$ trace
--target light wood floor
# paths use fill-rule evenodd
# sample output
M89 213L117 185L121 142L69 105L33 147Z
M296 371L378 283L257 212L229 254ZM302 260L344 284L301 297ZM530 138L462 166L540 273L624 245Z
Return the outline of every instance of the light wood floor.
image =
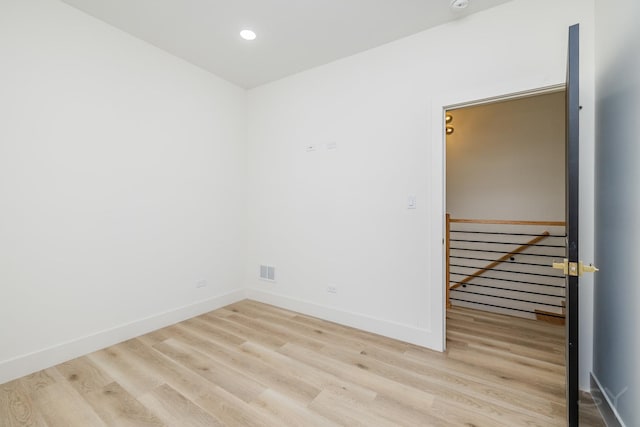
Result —
M564 328L544 323L463 309L452 309L448 315L448 352L443 354L255 302L245 301L125 342L0 386L0 427L9 426L183 426L415 426L564 426ZM600 426L591 406L583 406L592 413L586 415L581 425Z

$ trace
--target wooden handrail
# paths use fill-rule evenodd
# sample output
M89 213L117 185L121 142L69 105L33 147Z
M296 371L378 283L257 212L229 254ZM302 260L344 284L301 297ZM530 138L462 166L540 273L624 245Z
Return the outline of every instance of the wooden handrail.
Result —
M522 221L500 220L494 220L472 219L449 219L449 223L459 223L482 224L515 225L549 226L566 226L566 222L562 221Z
M477 277L483 274L491 269L508 260L514 255L520 253L529 247L534 245L547 238L550 234L547 230L540 235L536 237L528 242L524 244L481 269L468 276L460 282L453 285L449 287L449 290L458 288L460 286L467 283ZM450 220L450 222L454 222L454 220ZM449 264L447 261L447 267Z

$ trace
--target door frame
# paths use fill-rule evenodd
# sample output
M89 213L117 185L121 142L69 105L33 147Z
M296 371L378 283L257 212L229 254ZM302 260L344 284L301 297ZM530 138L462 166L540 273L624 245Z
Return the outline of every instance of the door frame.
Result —
M476 93L444 94L434 98L431 109L432 139L430 154L433 179L441 181L432 187L439 188L440 192L434 192L431 202L432 210L431 217L439 219L433 225L432 235L441 237L432 239L432 253L441 255L431 259L437 260L437 265L432 265L432 284L439 284L433 287L431 293L433 298L431 302L432 319L438 323L432 325L432 331L439 331L441 335L441 351L446 351L446 298L445 289L446 251L444 246L446 238L446 151L445 115L448 110L494 103L565 91L567 82L563 81L552 85L524 88L520 90L504 91L480 91Z

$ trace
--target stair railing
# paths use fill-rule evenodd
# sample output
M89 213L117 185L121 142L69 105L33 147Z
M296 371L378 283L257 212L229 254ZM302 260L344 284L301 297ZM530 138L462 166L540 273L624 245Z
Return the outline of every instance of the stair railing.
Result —
M561 221L529 221L454 219L447 213L446 220L446 306L458 305L494 311L525 317L549 319L563 318L565 278L551 268L552 260L562 260L565 254L565 223Z

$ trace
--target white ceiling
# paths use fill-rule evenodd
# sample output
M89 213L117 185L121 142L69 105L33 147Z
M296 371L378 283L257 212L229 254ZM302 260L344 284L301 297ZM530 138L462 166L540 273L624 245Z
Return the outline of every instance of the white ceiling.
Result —
M470 7L460 12L449 8L450 0L61 0L85 12L242 87L251 88L341 58L348 56L509 1L505 0L470 0ZM253 29L259 36L254 42L248 42L239 38L239 31L244 28Z

